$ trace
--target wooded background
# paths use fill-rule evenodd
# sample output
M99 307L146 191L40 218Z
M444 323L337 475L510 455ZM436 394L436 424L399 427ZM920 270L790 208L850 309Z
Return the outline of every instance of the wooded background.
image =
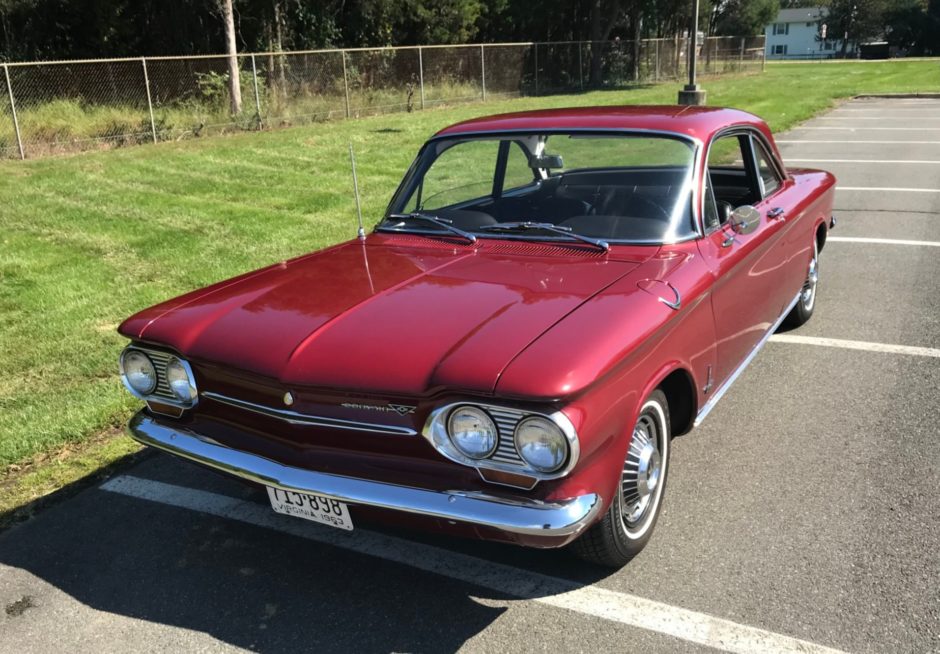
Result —
M233 0L238 51L274 51L334 47L449 44L475 42L592 40L662 38L686 32L690 21L690 0L357 0ZM226 51L220 0L0 0L0 61L221 53ZM828 31L831 39L848 32L854 42L883 37L915 54L940 54L940 0L784 0L783 6L822 5L829 6ZM708 36L761 34L780 9L780 0L701 0L700 30Z

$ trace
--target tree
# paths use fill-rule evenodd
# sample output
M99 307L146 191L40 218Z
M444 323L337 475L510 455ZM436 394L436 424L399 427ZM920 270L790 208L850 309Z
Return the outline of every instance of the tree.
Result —
M711 34L733 36L742 36L762 33L766 25L773 22L780 10L780 0L724 0L715 4L712 15L712 25Z
M626 22L626 0L591 0L590 13L590 34L589 38L593 43L591 50L590 74L589 78L592 85L599 85L601 81L604 50L598 44L608 40L613 29L618 25Z
M940 53L940 0L933 0L929 3L925 0L902 0L888 10L885 18L887 39L890 44L914 55L930 55Z
M483 13L483 3L479 0L403 0L397 15L396 25L392 31L397 44L433 44L466 43L471 41L477 36L477 22Z
M233 0L216 0L218 10L224 24L225 41L228 58L228 80L230 99L230 108L232 115L240 114L242 104L240 78L240 72L237 54L236 34L234 20Z
M887 0L831 0L828 6L828 13L825 18L828 38L841 39L843 57L847 52L850 44L858 45L871 39L882 37L885 31L885 16L887 9Z

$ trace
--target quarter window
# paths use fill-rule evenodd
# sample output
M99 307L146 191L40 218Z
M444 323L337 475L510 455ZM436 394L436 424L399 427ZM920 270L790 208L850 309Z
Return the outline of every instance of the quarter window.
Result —
M716 202L709 180L710 175L705 175L704 184L704 215L703 213L705 229L708 230L718 227L721 221Z
M775 192L780 186L780 179L776 170L772 164L771 159L763 145L754 139L755 152L758 169L763 189L763 193L765 197Z

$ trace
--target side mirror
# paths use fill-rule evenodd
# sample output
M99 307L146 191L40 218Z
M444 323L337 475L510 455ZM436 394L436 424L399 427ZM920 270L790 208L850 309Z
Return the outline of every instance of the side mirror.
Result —
M760 224L761 215L759 211L749 204L735 208L732 212L728 223L737 234L744 235L754 232Z

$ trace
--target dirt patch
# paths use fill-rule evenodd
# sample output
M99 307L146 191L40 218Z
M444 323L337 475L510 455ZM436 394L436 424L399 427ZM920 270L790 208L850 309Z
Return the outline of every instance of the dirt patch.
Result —
M58 448L40 453L27 460L8 465L5 470L0 471L0 492L5 487L13 484L19 478L42 466L55 462L60 463L94 448L120 435L124 430L120 427L110 427L81 442L67 443Z
M108 476L118 469L131 465L145 455L143 447L122 435L123 429L116 427L110 427L83 441L67 444L59 448L41 453L25 461L0 469L0 532L13 524L29 519L39 510L61 499L69 497Z

